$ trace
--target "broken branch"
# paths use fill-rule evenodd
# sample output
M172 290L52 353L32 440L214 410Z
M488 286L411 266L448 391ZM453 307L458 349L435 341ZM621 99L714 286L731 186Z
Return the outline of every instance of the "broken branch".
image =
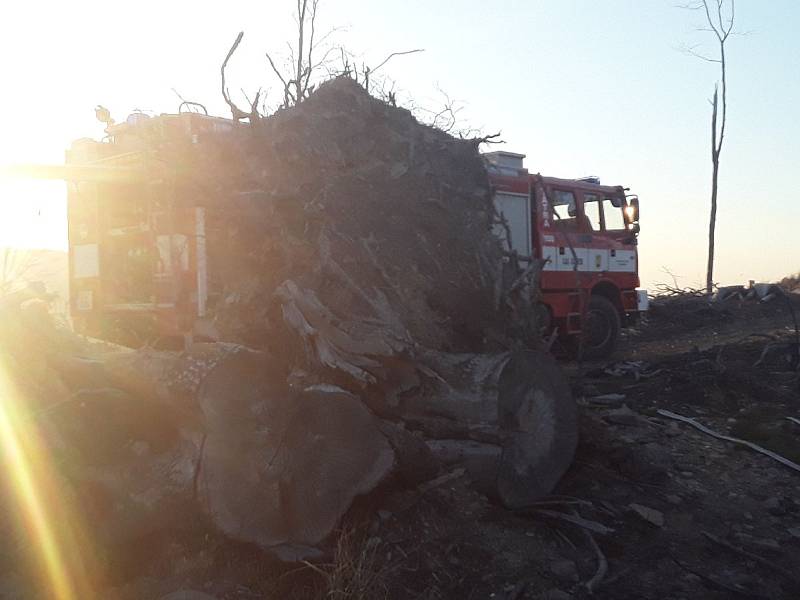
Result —
M791 572L779 566L768 560L723 540L712 534L706 531L701 531L702 535L712 542L774 571L782 575L786 578L796 583L800 583L800 579Z
M606 535L614 532L615 530L598 522L586 519L577 515L573 515L561 512L544 509L537 509L532 511L540 515L565 521L589 531L602 535Z
M684 570L698 577L708 583L712 588L738 596L751 599L755 598L766 600L767 596L745 590L739 586L734 587L723 582L702 572L692 568L681 561L670 552L670 558L678 566Z
M391 53L387 58L382 61L377 67L370 69L370 73L374 74L375 70L376 71L386 64L392 58L396 56L405 55L422 52L424 52L424 49L414 49L412 50L396 52Z
M599 545L590 531L586 530L585 533L597 557L597 568L595 574L584 585L587 591L590 595L594 593L594 591L602 582L608 572L608 562L606 557L602 551Z
M225 76L225 69L230 59L238 47L242 40L244 32L240 31L235 41L229 50L221 66L221 89L223 97L225 101L231 109L233 119L237 121L246 118L247 118L251 115L244 111L234 104L230 98L226 85Z
M800 465L780 455L751 442L718 433L708 428L691 418L680 415L664 409L659 409L657 413L665 417L686 423L706 434L718 439L747 447L776 461L800 473Z

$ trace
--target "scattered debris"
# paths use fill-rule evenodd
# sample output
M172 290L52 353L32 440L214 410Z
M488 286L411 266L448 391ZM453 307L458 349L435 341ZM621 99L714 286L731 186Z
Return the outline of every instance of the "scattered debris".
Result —
M543 509L537 509L533 511L540 515L564 521L572 524L589 531L603 535L607 535L614 532L614 529L606 526L598 522L582 518L578 515Z
M635 425L640 422L641 418L636 412L630 409L627 405L624 405L619 408L608 411L603 416L603 418L612 423L622 425Z
M702 531L702 535L714 543L723 547L749 560L751 560L767 568L800 585L800 578L797 574L782 568L773 561L765 559L757 555L729 543L706 531Z
M640 517L646 521L657 527L664 527L664 515L659 511L640 504L632 503L628 507Z
M601 376L622 377L632 375L636 381L656 376L662 372L662 369L653 369L653 366L643 361L622 361L607 365L599 369L590 370L586 376L595 377Z
M605 405L617 405L621 403L626 399L626 394L613 393L611 394L605 394L591 397L587 398L587 402Z
M749 441L743 440L720 434L704 426L691 418L685 417L664 409L659 409L657 414L673 419L684 422L704 433L718 439L745 446L778 462L800 473L800 465L786 458Z

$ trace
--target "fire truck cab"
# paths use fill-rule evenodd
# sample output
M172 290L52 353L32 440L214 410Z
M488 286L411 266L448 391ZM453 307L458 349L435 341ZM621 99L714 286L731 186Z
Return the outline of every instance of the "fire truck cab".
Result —
M639 289L637 238L639 231L639 201L623 187L600 185L598 178L563 179L532 174L522 165L525 155L502 151L485 154L498 220L494 230L507 250L523 262L542 261L539 292L543 334L557 336L573 354L578 353L584 358L595 359L610 355L616 347L621 327L632 323L647 307L647 292Z

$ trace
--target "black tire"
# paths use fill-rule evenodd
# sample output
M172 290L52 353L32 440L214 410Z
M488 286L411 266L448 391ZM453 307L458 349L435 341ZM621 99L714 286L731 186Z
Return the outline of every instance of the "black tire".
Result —
M592 295L588 304L585 321L582 326L582 359L593 360L607 358L613 353L616 347L621 327L621 323L619 311L609 299L599 295Z

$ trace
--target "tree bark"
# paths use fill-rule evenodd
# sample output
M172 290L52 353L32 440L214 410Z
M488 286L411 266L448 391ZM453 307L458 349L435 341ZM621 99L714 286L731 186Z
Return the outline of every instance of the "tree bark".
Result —
M713 276L715 244L715 236L717 205L719 162L719 148L717 140L718 89L715 89L712 104L712 177L711 204L709 226L708 249L708 256L706 280L706 293L710 295L713 290Z
M709 296L713 290L713 277L715 246L715 236L718 190L719 160L725 135L727 116L727 80L725 43L733 31L735 11L735 0L730 0L730 13L726 23L723 10L724 0L717 0L712 11L707 0L703 0L702 5L706 14L709 30L716 36L719 46L719 59L713 59L697 54L692 54L710 62L719 63L721 79L721 115L719 115L719 85L715 86L712 104L712 137L711 141L712 157L712 178L711 207L709 224L708 257L706 279L706 292Z

